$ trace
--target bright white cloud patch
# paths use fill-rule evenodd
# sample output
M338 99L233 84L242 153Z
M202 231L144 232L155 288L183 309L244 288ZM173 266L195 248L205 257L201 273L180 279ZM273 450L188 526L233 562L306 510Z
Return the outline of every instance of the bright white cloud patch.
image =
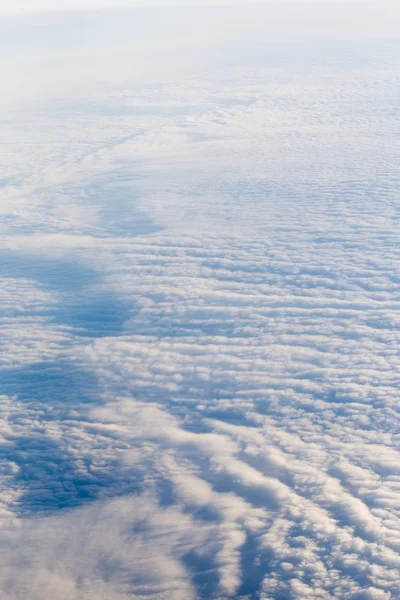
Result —
M3 65L10 77L3 103L0 205L3 238L0 253L1 345L0 466L0 591L5 600L237 599L288 600L396 600L400 595L399 315L400 283L397 90L398 50L395 42L377 42L375 32L361 42L286 42L262 37L260 12L218 41L217 34L228 14L219 8L209 29L211 41L204 43L205 18L184 36L176 35L175 11L161 13L170 20L153 23L155 13L137 12L113 15L69 16L19 25L27 55L10 39Z

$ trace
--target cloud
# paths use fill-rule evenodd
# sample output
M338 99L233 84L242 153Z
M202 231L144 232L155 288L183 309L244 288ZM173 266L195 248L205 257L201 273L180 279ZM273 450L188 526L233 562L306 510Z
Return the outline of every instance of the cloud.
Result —
M18 529L6 526L4 533L8 549L0 574L1 584L7 598L22 598L28 594L33 599L46 597L65 598L109 598L143 597L180 599L194 597L186 572L179 559L207 538L206 530L195 526L189 517L172 508L161 509L155 505L152 497L128 497L98 504L60 517L20 522ZM116 574L119 581L116 586Z
M276 43L258 55L239 49L211 59L206 46L184 56L170 47L161 64L147 48L144 63L120 45L106 66L100 63L104 47L62 49L48 64L38 112L16 111L12 124L0 123L8 149L1 166L0 210L5 223L1 249L1 326L0 499L2 563L0 585L4 599L161 598L169 599L236 598L351 600L365 598L393 600L399 596L400 562L398 411L399 274L397 185L394 152L398 137L395 119L394 68L379 44L348 58L348 48L336 42L328 53L318 57L307 48L295 52ZM79 66L70 97L66 97L50 74L61 71L61 56ZM176 75L181 58L191 67ZM94 55L98 70L86 71ZM88 72L88 88L82 83L82 73Z

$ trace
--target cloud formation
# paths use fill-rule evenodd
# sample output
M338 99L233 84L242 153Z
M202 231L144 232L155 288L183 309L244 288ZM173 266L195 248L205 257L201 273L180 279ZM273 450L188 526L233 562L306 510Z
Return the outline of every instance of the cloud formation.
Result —
M316 58L313 47L287 51L276 45L261 54L225 55L209 63L207 51L182 78L134 79L140 65L115 64L115 78L103 83L98 93L84 89L72 100L53 88L57 103L38 112L20 111L11 125L1 122L3 138L10 140L0 170L0 208L5 230L0 253L1 343L0 482L0 588L5 599L153 599L394 600L400 596L399 429L398 409L400 264L396 146L398 138L393 62L379 43L363 57L349 56L339 43L325 55Z

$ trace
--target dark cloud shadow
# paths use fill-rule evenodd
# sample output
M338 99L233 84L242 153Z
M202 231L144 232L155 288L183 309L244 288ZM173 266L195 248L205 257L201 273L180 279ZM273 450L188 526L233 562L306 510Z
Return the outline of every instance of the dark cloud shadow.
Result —
M23 514L49 513L56 510L72 508L105 496L111 497L140 491L141 474L131 467L128 478L120 462L118 453L106 454L114 442L99 436L94 445L87 427L88 423L83 406L90 403L98 405L102 403L96 378L74 362L58 361L37 363L23 368L1 372L1 392L11 396L15 394L26 409L11 415L10 424L12 433L7 433L7 443L0 446L0 460L14 462L18 468L9 481L10 488L24 491L16 502L16 509ZM23 428L23 435L18 433L20 424ZM31 422L26 428L26 418Z
M203 555L195 551L191 551L183 557L182 561L192 576L192 582L196 589L196 597L200 600L207 600L213 597L218 588L219 578L218 572L216 566L216 556L212 554Z
M83 451L74 452L75 443L82 443L84 447L86 405L98 405L103 402L96 375L72 359L60 358L2 370L0 374L0 393L16 398L25 409L11 415L11 426L15 425L15 432L9 436L7 444L0 448L1 457L16 464L19 469L11 476L10 487L23 491L17 502L19 512L29 514L71 508L109 494L132 493L138 490L138 478L133 469L127 482L121 474L117 459L109 457L97 463L100 441L87 457ZM73 328L74 337L100 337L119 334L130 309L116 295L101 287L101 274L72 260L20 253L4 252L1 257L0 275L4 277L32 279L43 288L61 293L61 301L56 304L44 304L34 314L45 314L53 322ZM57 424L57 437L51 434L53 422ZM27 427L24 414L32 421Z
M62 292L75 292L90 284L99 280L99 276L97 272L74 261L58 257L54 258L36 254L30 255L26 253L14 252L7 252L1 252L0 259L0 276L10 278L23 278L35 280L40 285L46 289L55 290Z
M27 515L48 514L60 510L74 508L101 498L137 493L141 490L141 479L140 474L132 470L128 481L123 478L117 458L98 465L95 457L85 457L68 450L62 440L53 440L46 433L32 431L31 435L15 439L13 443L1 449L0 457L14 462L20 468L9 487L25 490L15 503L15 509L21 514Z
M45 289L60 292L62 296L60 302L55 305L45 305L40 309L35 309L35 314L41 313L50 316L57 324L70 326L75 329L74 334L92 337L100 337L116 335L122 331L124 322L133 315L132 302L126 303L119 299L117 295L112 292L101 287L101 275L95 270L66 259L59 258L55 259L39 256L30 256L18 253L2 253L1 258L0 276L15 278L25 278L32 279Z
M248 533L245 544L240 548L241 558L242 583L237 592L238 597L244 596L249 600L259 600L261 596L260 591L264 579L272 570L271 562L274 557L272 552L266 550L261 551L256 535Z
M58 309L54 316L57 323L68 325L75 329L75 334L94 338L117 335L123 331L124 322L133 315L132 305L124 302L111 292L105 291L86 293L84 289L83 293L76 295L69 295Z
M95 206L98 212L99 224L102 232L108 236L129 237L134 237L139 235L150 234L162 230L161 226L154 223L150 217L144 212L138 209L137 204L139 197L133 186L134 181L131 174L128 181L122 174L119 179L117 174L113 172L113 178L111 182L103 181L91 185L85 189L85 196L79 199L79 203L90 207Z
M96 376L83 369L74 361L61 360L59 361L44 361L19 368L3 370L1 372L1 393L11 396L17 396L21 402L46 409L50 408L56 411L55 414L59 415L60 411L65 412L69 411L73 405L79 406L84 403L93 402L100 403L100 398Z

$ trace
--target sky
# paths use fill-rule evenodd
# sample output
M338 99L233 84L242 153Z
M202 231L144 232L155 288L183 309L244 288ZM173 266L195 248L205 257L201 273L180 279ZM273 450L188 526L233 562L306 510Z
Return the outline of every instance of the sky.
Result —
M400 19L400 10L398 4L395 0L216 0L79 0L2 0L0 8L0 17L13 16L22 16L32 14L42 14L48 12L55 12L96 11L106 9L118 10L120 8L171 8L178 7L182 9L194 7L225 6L243 6L250 10L254 7L271 7L272 14L281 13L286 16L292 9L296 10L300 8L300 12L313 13L316 8L320 6L323 11L336 11L336 6L344 17L348 10L348 16L352 19L352 14L354 10L360 23L372 16L371 25L374 18L383 19L390 23L394 18L398 26ZM392 32L396 35L396 24L392 23L393 27Z
M12 12L27 12L49 10L72 10L99 9L107 7L112 8L117 8L123 6L196 6L214 5L237 5L268 4L271 0L219 0L216 2L200 0L152 0L145 2L142 0L121 0L117 1L105 0L86 0L82 2L57 0L55 2L51 0L15 0L13 3L6 0L2 4L1 10L5 13ZM345 3L349 4L348 0L313 0L314 3L327 4ZM360 3L365 4L365 0L351 0L351 3ZM300 3L304 4L304 0L290 0L291 3ZM281 0L275 0L275 5L288 3ZM381 0L369 0L382 4Z
M0 206L2 242L0 246L0 597L5 600L397 600L400 596L400 490L399 419L400 257L398 76L400 47L394 5L376 4L310 4L228 7L152 7L56 11L5 17L0 22Z

